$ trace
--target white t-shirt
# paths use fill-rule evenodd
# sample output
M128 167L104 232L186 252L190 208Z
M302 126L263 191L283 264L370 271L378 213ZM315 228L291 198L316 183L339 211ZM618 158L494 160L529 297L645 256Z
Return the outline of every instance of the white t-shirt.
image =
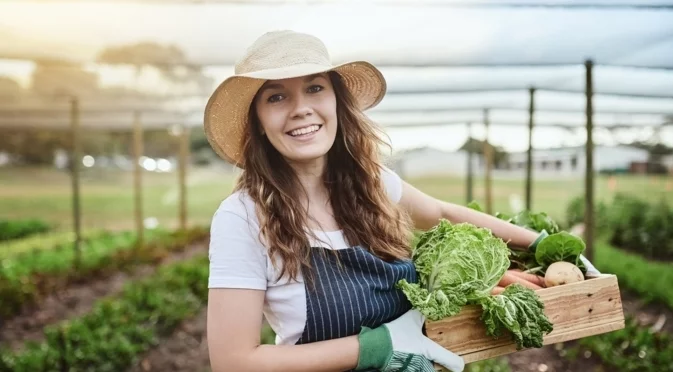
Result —
M279 273L272 264L265 245L259 239L259 223L256 216L254 202L246 192L236 192L227 197L220 205L214 215L211 226L211 236L209 252L210 264L209 288L232 288L266 290L263 313L276 335L276 344L294 344L300 339L305 327L307 315L305 286L300 274L295 282L289 282L285 277L276 283ZM332 249L350 249L341 231L326 232L314 230L320 241L315 241L309 237L311 246ZM391 200L396 203L401 199L402 189L402 181L396 173L384 167L382 174L382 181Z

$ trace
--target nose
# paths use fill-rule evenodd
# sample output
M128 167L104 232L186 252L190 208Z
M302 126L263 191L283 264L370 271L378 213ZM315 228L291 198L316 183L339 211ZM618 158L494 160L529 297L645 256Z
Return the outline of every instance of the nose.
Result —
M295 95L295 104L291 116L293 118L303 118L309 116L313 114L313 110L308 99L302 94Z

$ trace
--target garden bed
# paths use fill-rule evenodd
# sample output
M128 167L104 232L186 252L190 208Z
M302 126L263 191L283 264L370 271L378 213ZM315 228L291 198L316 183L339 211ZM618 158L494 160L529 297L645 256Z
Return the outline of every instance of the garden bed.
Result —
M148 277L154 274L159 267L191 258L195 255L207 252L207 242L199 241L190 244L183 250L175 251L158 262L140 265L129 270L122 270L110 276L104 276L82 283L75 283L55 293L49 295L39 303L27 307L18 315L0 325L0 345L15 349L21 346L25 341L42 341L44 336L43 328L49 325L81 316L90 311L95 302L102 298L119 294L128 282Z

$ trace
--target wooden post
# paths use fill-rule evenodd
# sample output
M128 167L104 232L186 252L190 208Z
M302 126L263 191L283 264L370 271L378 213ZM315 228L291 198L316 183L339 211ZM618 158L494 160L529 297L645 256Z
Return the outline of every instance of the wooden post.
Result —
M79 104L78 99L75 97L71 99L71 152L70 161L72 186L73 218L75 238L74 243L74 251L75 255L74 262L75 269L79 269L81 262L81 214L80 191L80 171L82 158L81 156L79 135L80 129Z
M140 163L140 160L143 155L143 134L140 113L139 111L134 112L133 133L134 172L134 193L136 233L137 233L137 248L140 249L144 243L144 228L143 213L142 190L142 167Z
M466 150L468 151L467 158L467 182L466 186L467 190L467 204L474 200L473 195L473 172L474 174L473 165L473 158L472 154L473 152L471 148L472 144L472 123L468 121L467 126L468 135L467 146Z
M493 154L492 147L489 142L489 109L484 109L484 115L485 135L484 146L483 153L484 151L485 169L485 185L486 213L493 214L492 186L491 181L491 175L493 159Z
M586 142L585 150L586 155L585 191L585 209L584 224L585 222L584 237L586 248L585 255L588 260L592 261L594 250L594 173L593 150L593 107L592 103L593 87L593 80L592 76L593 62L590 60L585 61L586 73Z
M178 171L179 185L179 196L180 200L179 207L179 213L180 229L185 230L187 227L187 202L186 179L189 157L189 143L190 133L188 127L184 125L181 128L179 139L180 144L179 147L179 167Z
M533 146L532 142L534 122L534 100L535 88L531 87L529 90L530 97L529 112L528 140L527 163L526 173L525 196L526 209L530 211L532 208L532 156Z

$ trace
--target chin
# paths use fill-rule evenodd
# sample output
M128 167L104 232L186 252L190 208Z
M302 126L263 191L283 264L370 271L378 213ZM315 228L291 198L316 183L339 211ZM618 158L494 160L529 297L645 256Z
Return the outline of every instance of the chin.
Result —
M293 154L286 157L289 161L299 163L308 163L322 159L326 157L327 151L323 152L317 153L311 153Z
M301 149L304 151L297 151L283 155L290 161L295 162L300 162L304 163L318 160L326 157L330 147L323 147L315 149Z

